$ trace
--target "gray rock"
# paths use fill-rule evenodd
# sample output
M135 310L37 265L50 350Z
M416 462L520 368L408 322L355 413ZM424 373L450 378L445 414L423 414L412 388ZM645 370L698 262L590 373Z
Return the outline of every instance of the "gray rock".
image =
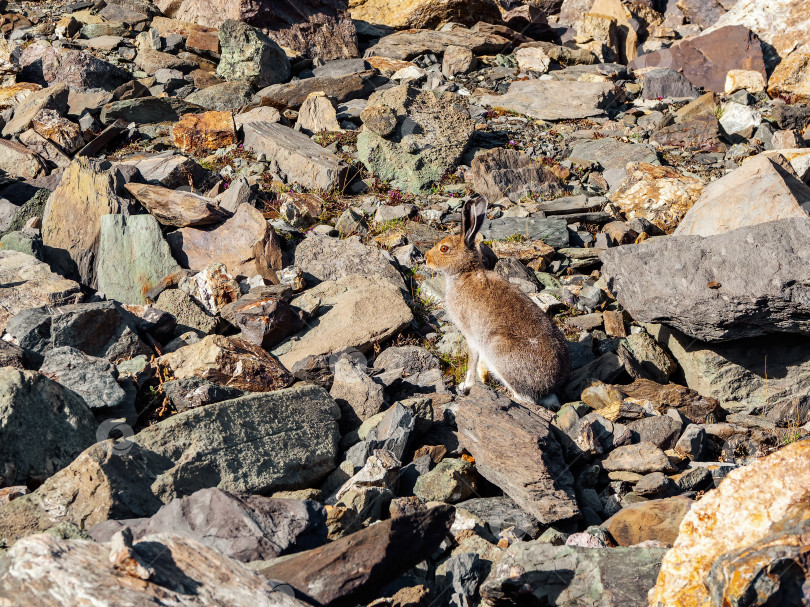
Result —
M433 93L403 85L374 93L361 116L365 126L358 139L358 157L372 173L395 188L416 194L425 192L459 161L474 131L474 125L466 102L454 95L438 97Z
M437 501L454 504L466 500L476 492L476 474L475 467L469 462L465 460L448 458L443 460L430 471L420 476L415 484L414 494L424 502Z
M169 381L162 384L163 393L169 398L177 411L181 412L201 406L238 398L244 395L243 391L231 387L219 385L203 378L194 377Z
M325 236L311 234L295 248L295 265L301 268L308 280L314 280L315 282L339 280L354 273L381 279L404 291L405 284L399 272L384 253L379 249L365 245L361 241L359 237L355 236L341 240Z
M327 62L323 65L312 70L314 77L318 78L325 77L336 77L364 72L371 67L366 60L362 58L354 58L352 59L339 59Z
M705 430L699 425L693 424L689 424L684 431L680 438L674 446L675 450L694 461L701 461L707 448L707 438Z
M368 375L365 365L357 364L350 356L341 356L334 366L334 380L330 393L337 403L341 410L341 429L343 434L358 428L362 422L382 411L385 399L383 385L377 382ZM401 453L396 457L401 458Z
M369 432L365 441L368 445L369 452L372 453L376 450L381 449L385 450L402 462L415 428L416 420L412 412L400 403L395 403L386 413L380 423Z
M456 414L456 422L459 429L461 443L475 459L478 473L498 486L526 511L534 516L544 525L580 516L573 486L573 478L562 456L562 447L546 420L523 406L511 402L508 398L497 396L479 384L475 384L469 397L463 398Z
M564 192L557 176L527 154L514 150L498 148L477 155L471 164L472 181L476 191L493 202L505 196L516 203L526 196L554 197Z
M627 163L648 163L656 165L660 164L655 148L649 144L641 143L623 143L611 138L603 138L577 144L573 147L569 159L596 163L603 169L603 175L612 189L620 185L628 175L626 169Z
M306 78L284 84L271 85L259 91L255 97L256 103L264 99L289 106L295 109L300 107L308 96L314 92L322 91L326 92L340 103L360 98L365 99L378 87L388 81L377 76L375 71L370 71L333 77L322 77Z
M668 69L657 69L644 74L644 82L643 99L676 98L682 99L686 98L693 99L697 98L700 94L690 81L678 72Z
M483 95L480 102L482 105L510 110L542 120L571 120L605 115L605 109L610 107L617 101L613 83L591 82L570 82L546 80L525 80L511 83L507 92L503 95Z
M108 297L126 304L147 304L145 293L152 289L164 278L181 269L172 256L168 243L164 239L158 222L153 215L143 215L127 217L120 215L107 215L102 217L98 258L96 273L98 284L98 289Z
M497 536L500 531L511 528L517 537L525 540L539 538L542 527L536 518L526 512L508 496L500 496L498 497L476 498L461 502L457 506L472 513L485 521L493 535Z
M7 233L0 238L0 248L7 251L17 251L31 256L41 260L44 255L42 240L41 236L38 232L30 231L13 231Z
M179 117L177 112L173 106L165 100L150 96L133 99L114 101L105 105L102 109L100 119L103 124L110 124L119 119L124 120L129 123L144 124L178 121Z
M283 489L299 489L314 485L334 469L339 437L337 423L339 408L321 387L304 386L247 396L187 411L142 430L131 440L165 459L166 465L153 486L163 501L191 494L199 488L215 486L226 491L255 493Z
M251 122L243 124L244 136L244 145L258 154L264 154L267 160L276 163L280 172L285 176L288 183L295 183L310 189L327 191L339 187L343 180L346 168L337 156L319 145L303 134L280 124L263 122Z
M627 426L633 434L634 442L649 442L664 450L674 448L676 443L681 433L682 427L681 422L667 415L647 417L641 419L628 422Z
M1 480L5 486L32 482L41 482L69 464L86 448L96 442L97 424L90 410L80 396L41 374L9 368L0 368L0 459L4 464Z
M250 104L253 96L253 90L250 84L241 80L229 82L218 83L199 90L187 96L184 101L212 111L227 111L236 110Z
M616 605L640 605L646 603L648 591L655 585L665 548L613 548L605 550L567 546L556 546L537 540L530 542L519 542L512 544L481 587L481 596L492 605L499 607L531 600L541 605L575 605L586 604L598 607L612 607Z
M326 514L321 504L307 500L278 499L256 495L231 494L216 488L207 488L166 504L150 518L107 521L91 528L88 534L98 542L107 542L124 527L130 528L136 541L148 535L166 533L191 539L228 557L243 562L272 559L279 556L318 547L327 541Z
M5 137L18 134L30 128L33 120L42 109L53 109L61 115L65 113L67 109L69 91L69 87L64 84L57 84L51 87L47 87L32 93L16 105L12 118L4 125L2 133Z
M263 87L287 81L291 74L290 62L280 46L260 30L241 21L228 19L219 28L219 38L221 49L221 59L217 68L217 74L227 80L244 80L256 87Z
M445 387L440 362L435 355L423 348L416 346L408 346L396 347L392 346L383 351L374 361L374 368L381 371L379 378L390 390L398 395L431 392L445 392Z
M621 341L619 352L625 367L634 378L649 379L665 385L668 381L669 377L677 371L677 362L646 332L632 333Z
M72 347L61 347L49 351L45 356L40 372L77 393L100 421L115 417L124 417L129 424L134 424L136 417L134 405L134 390L126 391L119 382L119 374L115 365L103 359L87 355Z
M654 472L668 471L671 465L663 451L651 443L643 443L621 446L612 451L602 463L603 468L608 471L622 471L635 472L639 474L648 474Z
M666 496L672 489L675 484L666 475L661 472L655 472L643 476L636 484L633 489L633 492L641 496L650 498Z
M708 238L697 236L676 236L607 250L602 255L604 279L621 304L638 321L668 324L696 338L708 341L729 340L775 332L810 334L810 304L800 294L797 285L810 282L810 250L806 245L810 232L810 218L775 221L743 228Z
M219 319L213 316L200 305L200 303L184 291L177 289L172 289L162 292L156 302L156 307L173 315L177 321L177 328L179 332L185 332L191 330L204 335L213 333L219 325Z
M502 217L497 219L485 220L481 232L484 240L503 240L516 235L524 236L531 241L540 240L555 248L569 247L569 234L566 219L554 217Z
M711 472L706 467L696 467L685 472L675 481L678 488L682 491L696 491L705 490L713 487L713 481Z

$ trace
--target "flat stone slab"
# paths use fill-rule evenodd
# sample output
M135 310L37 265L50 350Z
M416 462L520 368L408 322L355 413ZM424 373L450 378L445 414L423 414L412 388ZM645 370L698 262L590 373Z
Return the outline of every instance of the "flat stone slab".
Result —
M615 102L614 85L610 83L594 82L570 82L542 80L513 81L505 95L484 95L480 100L481 105L509 110L543 120L566 120L586 118L605 115L605 110Z
M569 246L569 237L567 222L564 218L548 217L544 218L534 217L519 218L515 217L503 217L492 220L486 220L481 231L484 240L504 240L517 235L531 241L541 240L553 248L563 248Z

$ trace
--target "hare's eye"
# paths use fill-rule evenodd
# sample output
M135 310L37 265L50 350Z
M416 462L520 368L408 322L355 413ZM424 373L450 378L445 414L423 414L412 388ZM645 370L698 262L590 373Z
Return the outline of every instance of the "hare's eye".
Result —
M448 246L442 246L441 245L440 250L442 253L446 253L449 249Z

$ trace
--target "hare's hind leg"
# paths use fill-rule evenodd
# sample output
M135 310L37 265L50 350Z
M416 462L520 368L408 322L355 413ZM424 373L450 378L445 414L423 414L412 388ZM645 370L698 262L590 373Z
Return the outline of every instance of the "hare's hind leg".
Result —
M480 356L478 350L471 345L468 344L468 353L467 370L465 380L458 388L459 393L466 395L475 383L478 371L480 360Z

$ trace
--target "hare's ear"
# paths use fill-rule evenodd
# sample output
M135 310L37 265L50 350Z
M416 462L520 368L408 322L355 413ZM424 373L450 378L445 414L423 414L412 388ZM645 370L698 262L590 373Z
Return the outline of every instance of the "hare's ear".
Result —
M486 211L488 203L487 199L483 196L479 196L465 202L462 212L462 232L464 235L464 241L466 246L471 249L475 247L475 240L476 236L480 230L486 217Z

